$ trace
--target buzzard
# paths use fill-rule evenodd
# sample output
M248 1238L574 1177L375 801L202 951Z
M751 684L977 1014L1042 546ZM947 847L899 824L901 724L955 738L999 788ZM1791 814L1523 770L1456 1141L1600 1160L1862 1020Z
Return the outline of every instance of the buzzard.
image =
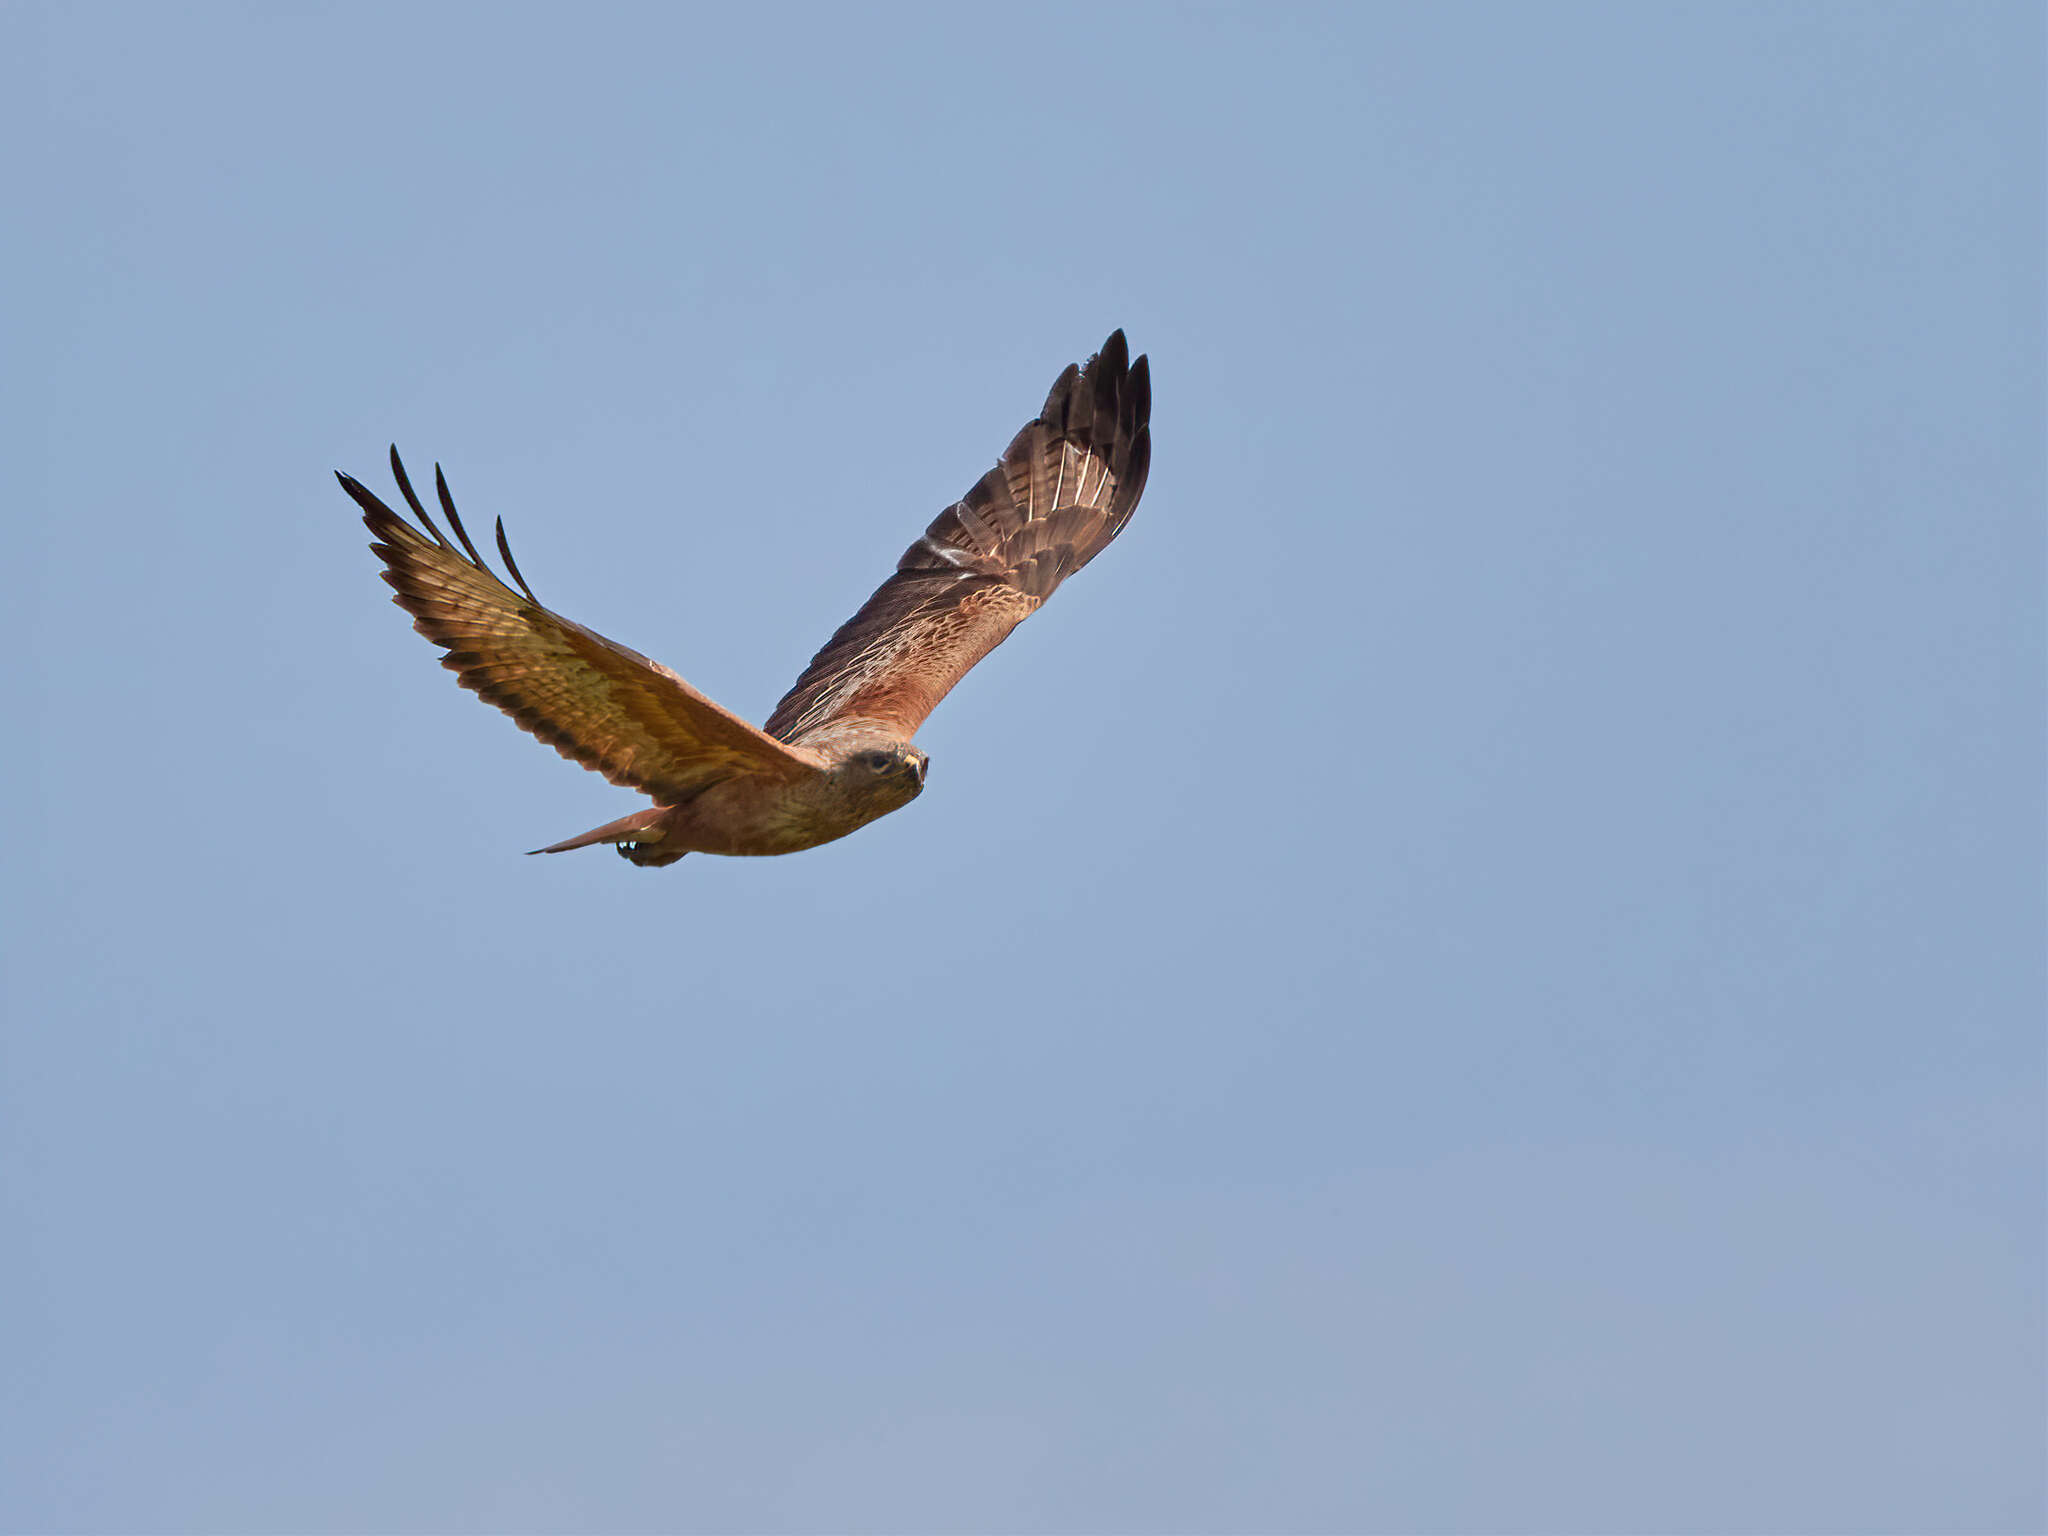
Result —
M1141 498L1149 462L1149 370L1118 330L1084 366L1069 365L1055 381L1039 414L1016 435L994 469L932 521L869 600L822 648L760 729L718 705L672 670L542 606L518 570L499 520L496 545L515 588L495 576L468 536L438 465L435 488L454 543L421 504L394 447L390 468L418 527L346 473L336 477L362 512L386 581L460 682L561 754L653 799L653 806L534 852L551 854L608 842L636 866L667 866L692 851L741 856L786 854L836 840L918 796L928 760L911 739L928 714L969 670L1121 531Z

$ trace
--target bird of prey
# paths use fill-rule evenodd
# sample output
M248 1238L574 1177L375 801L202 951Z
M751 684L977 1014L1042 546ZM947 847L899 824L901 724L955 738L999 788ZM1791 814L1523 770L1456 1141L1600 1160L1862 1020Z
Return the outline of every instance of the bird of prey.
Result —
M918 796L928 759L911 741L928 714L969 670L1121 531L1141 498L1150 458L1148 359L1131 360L1120 330L1084 366L1065 367L1036 418L1018 432L994 469L932 521L858 613L837 631L759 729L700 693L674 671L542 606L520 573L498 520L497 547L516 589L494 575L465 531L438 465L435 488L454 543L421 504L393 447L390 468L417 527L346 473L337 479L362 512L387 582L458 681L563 755L653 799L654 805L534 853L610 844L636 866L667 866L692 851L725 855L779 855L835 841Z

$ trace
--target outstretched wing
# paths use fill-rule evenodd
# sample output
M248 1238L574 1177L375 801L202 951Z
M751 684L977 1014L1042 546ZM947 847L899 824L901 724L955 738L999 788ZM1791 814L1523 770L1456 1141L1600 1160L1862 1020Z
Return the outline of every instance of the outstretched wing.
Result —
M337 479L361 509L397 604L416 616L414 628L447 651L442 662L469 688L560 754L664 803L679 803L712 784L741 774L793 780L816 772L816 764L713 702L669 669L544 608L534 597L513 561L500 520L497 544L517 591L493 575L467 536L437 465L439 503L461 546L450 542L416 496L394 446L390 461L397 484L425 533L345 473Z
M897 570L818 653L764 726L769 734L794 743L850 721L871 722L907 739L960 679L1054 591L1117 536L1140 500L1149 463L1150 374L1145 356L1130 363L1124 334L1117 330L1084 368L1066 367L1037 418L1019 431L998 463L963 499L944 510L898 562Z

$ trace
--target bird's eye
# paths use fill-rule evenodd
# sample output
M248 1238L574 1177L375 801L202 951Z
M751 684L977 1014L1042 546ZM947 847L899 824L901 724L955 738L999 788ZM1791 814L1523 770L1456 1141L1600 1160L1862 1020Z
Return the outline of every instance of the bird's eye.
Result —
M868 754L865 759L866 766L876 772L884 772L890 767L891 757L886 752L873 752Z

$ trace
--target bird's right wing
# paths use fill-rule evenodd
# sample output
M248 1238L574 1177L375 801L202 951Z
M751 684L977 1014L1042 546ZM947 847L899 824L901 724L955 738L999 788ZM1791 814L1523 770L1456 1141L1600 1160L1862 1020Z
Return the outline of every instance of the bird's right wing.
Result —
M461 546L451 543L421 504L393 447L390 466L424 533L348 475L336 476L361 509L397 604L414 615L416 629L447 652L442 662L466 686L560 754L663 803L681 803L712 784L738 776L793 781L817 773L817 763L721 707L668 668L546 609L534 597L514 563L499 521L496 542L518 591L493 575L468 538L437 466L439 502Z
M1149 466L1150 371L1145 357L1130 361L1124 334L1117 330L1085 367L1068 366L1055 382L1038 417L1019 431L998 463L960 500L943 511L898 561L897 570L819 652L765 724L781 740L800 742L849 724L878 726L906 740L967 671L1118 535L1138 505Z

